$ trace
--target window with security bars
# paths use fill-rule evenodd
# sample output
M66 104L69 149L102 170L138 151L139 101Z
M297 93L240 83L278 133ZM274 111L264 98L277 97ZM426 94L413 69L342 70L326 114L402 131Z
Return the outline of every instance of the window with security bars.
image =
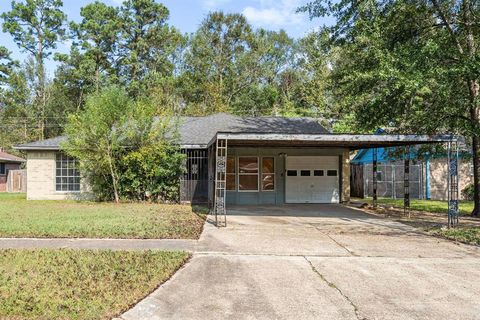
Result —
M78 167L78 161L71 157L63 153L56 153L56 191L80 191L80 173Z

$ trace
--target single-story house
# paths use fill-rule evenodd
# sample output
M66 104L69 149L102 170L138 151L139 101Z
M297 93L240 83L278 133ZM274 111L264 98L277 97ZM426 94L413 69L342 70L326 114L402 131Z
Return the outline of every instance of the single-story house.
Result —
M273 117L240 117L222 113L203 117L183 117L179 126L180 147L187 156L186 165L187 171L181 182L181 202L205 202L220 212L227 205L305 203L336 203L350 201L350 151L364 148L383 147L432 143L442 143L453 140L451 135L428 136L424 135L386 135L334 134L325 129L316 119L303 117L297 118ZM75 160L61 152L60 145L65 136L21 145L16 149L25 151L27 155L28 185L27 195L28 199L62 199L80 197L88 190L82 182Z
M416 148L410 148L409 157L411 162L410 167L409 179L410 187L410 198L434 200L446 200L448 196L447 178L448 166L447 156L444 154L431 154L419 155ZM404 163L402 157L404 155L398 155L398 150L387 148L377 148L377 194L379 197L396 198L403 198L404 189L403 185L404 181ZM351 195L355 197L373 197L373 149L360 149L351 160ZM459 190L462 190L473 182L473 164L471 159L471 155L467 152L459 152L458 172L459 178ZM463 199L461 192L460 199Z
M10 154L5 152L0 147L0 192L7 192L7 181L8 175L10 170L18 170L21 166L26 160L16 156Z

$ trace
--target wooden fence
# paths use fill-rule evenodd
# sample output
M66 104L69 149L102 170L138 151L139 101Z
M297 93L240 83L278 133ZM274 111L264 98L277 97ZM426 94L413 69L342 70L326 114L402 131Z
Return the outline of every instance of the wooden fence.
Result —
M7 178L6 191L9 192L26 192L27 188L26 189L27 183L27 175L26 170L9 170L8 173Z

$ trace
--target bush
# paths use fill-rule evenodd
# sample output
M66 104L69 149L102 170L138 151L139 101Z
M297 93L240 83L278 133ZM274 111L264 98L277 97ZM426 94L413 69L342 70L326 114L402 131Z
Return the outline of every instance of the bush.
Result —
M463 199L466 200L473 201L474 199L474 186L472 182L471 184L467 185L461 192Z
M184 172L184 168L183 164L185 156L179 152L178 148L172 145L164 143L145 147L129 153L120 161L120 171L123 172L119 180L119 192L121 198L133 200L143 200L166 202L178 202L179 190L179 181L180 177Z

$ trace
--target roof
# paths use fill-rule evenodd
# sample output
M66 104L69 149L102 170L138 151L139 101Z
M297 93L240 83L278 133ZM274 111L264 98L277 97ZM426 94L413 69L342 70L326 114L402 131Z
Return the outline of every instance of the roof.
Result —
M329 133L316 119L307 117L299 118L273 117L241 117L223 113L219 113L203 117L187 117L181 118L179 126L180 144L187 146L193 146L206 147L211 140L215 137L218 132L247 133L270 133L293 134L303 133L316 134ZM58 150L61 143L66 140L65 135L53 138L15 146L15 148L22 150Z
M0 151L0 160L1 162L18 163L22 163L26 161L25 159L18 157L2 151Z
M59 136L54 138L43 140L33 142L14 146L15 149L22 150L59 150L61 142L62 142L66 140L66 136Z
M290 118L284 117L241 117L223 113L216 114L204 117L187 117L181 124L180 129L181 143L185 145L207 145L219 132L238 133L258 133L265 134L269 133L280 134L325 134L330 132L320 124L317 119L305 117Z
M333 134L323 127L317 119L305 117L290 118L284 117L241 117L223 113L202 117L185 117L180 120L179 129L180 143L183 148L204 148L211 144L216 138L221 136L230 140L235 143L240 143L240 140L256 141L263 144L291 145L292 141L303 145L319 145L357 148L424 143L429 143L452 140L452 136L397 135L383 135L379 136L371 135L341 134ZM14 148L21 150L58 150L62 141L66 140L66 136L61 136L50 139L19 145Z

